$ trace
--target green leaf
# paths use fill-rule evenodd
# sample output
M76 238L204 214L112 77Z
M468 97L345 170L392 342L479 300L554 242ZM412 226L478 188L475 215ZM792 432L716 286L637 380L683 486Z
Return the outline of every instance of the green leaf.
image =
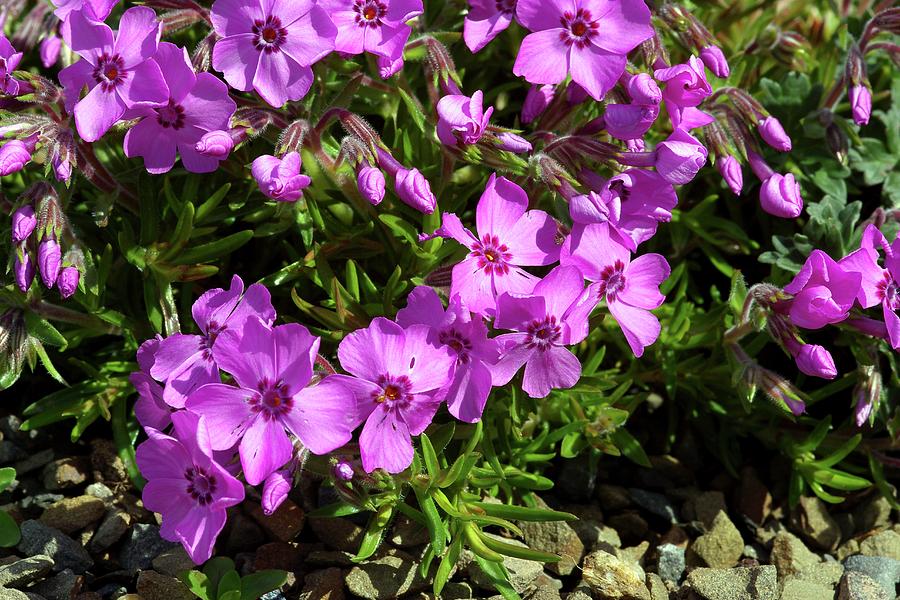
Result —
M232 569L224 572L218 582L217 591L217 600L226 600L226 596L230 593L233 597L236 592L237 596L237 600L240 600L241 588L241 580L240 576L236 570Z
M636 439L625 429L620 427L611 433L610 437L614 445L621 451L623 455L639 465L649 468L652 466L647 455Z
M363 511L363 508L340 501L317 508L306 515L314 518L323 517L342 517L356 514Z
M571 513L539 508L535 508L487 502L468 502L467 505L483 512L487 515L511 520L535 522L552 521L575 521L579 518Z
M887 481L885 477L883 465L870 453L868 456L869 467L876 485L883 496L888 502L894 510L900 510L900 501L898 501L894 486Z
M441 472L440 466L433 446L427 434L421 433L420 440L421 448L425 465L431 481L436 481Z
M487 547L494 551L507 556L528 560L547 563L552 563L559 562L562 557L556 554L549 553L503 542L489 535L483 535L482 539Z
M476 554L475 558L482 571L488 578L492 584L505 600L522 600L510 583L508 575L501 564L487 560Z
M253 573L242 578L241 583L241 587L240 600L257 600L262 596L283 586L287 582L288 572L281 570L264 570Z
M447 542L447 534L445 526L441 519L436 506L434 500L424 492L413 486L416 497L425 520L431 542L431 545L435 555L442 555Z
M17 523L7 512L0 510L0 547L9 548L17 545L21 538L21 533Z
M14 468L10 467L0 468L0 493L4 490L14 481L16 476L16 472Z
M216 600L214 593L214 587L205 573L195 570L189 570L179 574L178 577L189 589L193 594L202 600Z
M234 561L227 557L214 557L205 563L203 567L203 572L208 578L210 582L210 596L211 600L217 600L219 583L223 576L227 573L235 569Z
M26 328L29 334L35 337L43 343L58 347L64 351L68 343L65 337L47 320L42 318L35 313L30 311L26 311L25 316Z
M253 230L245 230L221 238L208 243L189 248L174 258L173 262L180 265L195 264L212 261L232 253L250 241L253 236Z
M404 103L417 128L424 133L425 131L425 117L421 110L418 107L415 101L405 90L398 86L396 89Z

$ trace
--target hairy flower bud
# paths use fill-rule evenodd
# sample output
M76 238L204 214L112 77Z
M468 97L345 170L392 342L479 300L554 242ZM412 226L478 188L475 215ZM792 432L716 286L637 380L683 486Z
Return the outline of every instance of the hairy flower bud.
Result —
M644 105L638 104L607 104L604 116L605 127L611 136L617 139L624 140L639 139L648 131L655 121L659 113L658 105L648 104Z
M398 171L395 178L395 190L401 200L408 205L421 212L427 214L433 213L436 207L437 201L432 192L429 183L417 168L409 169L403 168Z
M15 281L17 286L23 293L28 291L35 277L36 271L35 265L29 252L23 246L18 247L15 257L13 268Z
M852 111L852 115L854 122L858 125L866 125L869 121L871 115L872 105L872 99L871 92L867 86L863 85L851 85L848 93Z
M522 137L516 134L509 132L501 132L496 136L499 143L498 148L501 150L517 153L526 153L532 151L532 144Z
M720 157L716 162L716 166L724 180L735 195L740 195L743 187L743 174L741 166L739 162L734 156L729 155L724 157Z
M831 353L823 347L818 345L803 344L795 356L795 359L798 369L806 375L828 379L834 379L837 375L837 371Z
M351 481L355 475L355 471L351 463L346 460L338 460L332 468L332 474L337 480L345 482Z
M221 130L216 130L205 133L195 145L195 150L202 155L221 160L226 159L231 151L234 147L234 141L229 132Z
M760 204L764 211L774 216L785 218L796 218L802 213L803 203L799 184L791 172L784 175L774 173L763 182L760 191Z
M30 236L35 229L37 224L37 220L33 206L28 203L18 209L13 213L11 218L12 224L12 240L14 244L21 242Z
M357 184L360 194L373 205L377 205L383 200L385 193L385 179L384 175L380 169L366 165L359 169L357 175Z
M0 176L5 176L16 172L22 170L27 163L31 161L31 152L22 140L12 140L0 147Z
M761 136L766 143L775 149L784 152L789 152L792 147L791 139L785 131L779 120L772 115L761 120L758 125L758 130Z
M38 265L40 272L42 281L47 288L51 288L55 285L61 266L61 252L60 247L56 239L52 238L44 238L40 243L38 247Z
M647 73L639 73L629 78L626 88L632 100L636 104L659 104L662 99L662 93L653 77Z
M529 90L524 101L521 114L521 122L524 124L530 124L544 112L554 97L555 89L554 85L532 85Z
M729 77L730 73L730 69L727 61L721 49L714 45L710 45L703 48L700 53L700 58L704 64L715 76L723 79Z
M71 297L77 291L80 278L80 272L75 266L64 266L59 272L56 283L60 293L61 297L65 299Z
M706 162L708 154L707 149L694 137L682 129L676 129L667 139L657 145L655 166L658 173L668 182L676 185L689 183L696 175L699 170Z

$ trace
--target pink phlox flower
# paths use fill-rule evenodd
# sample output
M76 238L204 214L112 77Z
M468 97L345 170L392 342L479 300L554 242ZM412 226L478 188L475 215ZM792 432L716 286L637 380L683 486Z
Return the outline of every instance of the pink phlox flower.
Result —
M439 120L436 128L438 137L442 143L448 146L469 145L477 143L487 129L494 108L489 106L486 112L483 108L483 92L479 89L470 97L462 95L447 95L438 100L437 109Z
M487 337L488 330L481 316L474 317L463 305L458 296L452 296L445 311L436 292L430 287L420 286L413 289L408 296L406 307L398 312L396 319L399 325L406 327L416 324L428 325L431 329L429 340L433 345L447 347L454 354L456 361L452 376L448 381L445 399L450 413L459 420L472 423L480 419L492 386L491 367L498 357L498 346L496 341Z
M23 52L17 52L5 35L0 34L0 93L11 96L15 96L19 94L20 82L16 79L12 77L12 72L16 70L23 56Z
M812 252L798 273L790 283L784 287L784 291L793 295L793 299L780 303L778 309L789 314L791 320L796 326L807 329L816 329L845 320L860 290L862 275L857 272L848 271L824 252L817 249Z
M222 72L229 85L240 91L255 90L263 100L275 107L280 107L290 100L300 100L309 90L313 80L312 65L334 50L337 30L325 9L313 0L216 0L212 5L210 16L215 32L222 37L213 46L212 67Z
M176 153L180 155L184 166L189 172L206 173L214 171L218 167L219 159L196 152L195 145L209 131L227 129L230 119L236 108L235 102L229 97L227 85L209 73L195 74L186 51L168 42L161 42L155 59L162 69L170 95L167 104L156 108L140 108L130 111L129 118L142 117L140 121L126 133L123 146L128 157L142 156L148 172L155 174L167 172L172 168L176 159Z
M413 457L412 436L419 435L428 427L444 398L457 358L446 346L439 347L430 343L431 327L415 324L405 328L383 317L377 317L368 327L348 334L339 345L338 356L341 367L355 377L335 375L350 386L355 386L358 418L365 421L359 440L362 464L367 473L379 468L398 474L411 464Z
M275 200L289 202L295 201L302 197L302 191L311 184L311 177L301 173L302 161L301 155L295 151L291 151L280 158L270 155L261 155L252 162L251 172L261 192L266 196Z
M661 331L659 320L650 311L660 306L665 298L659 291L660 284L667 279L670 273L670 268L665 258L658 254L650 253L639 256L632 260L629 250L617 242L608 223L587 225L578 240L572 240L569 254L563 264L577 265L587 280L596 282L591 288L600 300L605 300L610 312L621 328L632 351L636 357L642 356L645 347L655 343Z
M211 557L214 544L226 521L226 509L239 503L244 499L244 486L214 459L207 424L202 417L187 411L178 411L172 415L174 435L166 435L152 428L148 429L149 439L137 447L136 462L147 483L141 496L146 509L162 514L161 538L181 543L195 564L201 564Z
M570 266L557 266L538 283L530 294L517 294L505 293L498 298L494 328L512 330L517 333L504 334L495 338L501 347L500 358L491 369L494 386L506 385L524 364L522 389L532 397L545 398L552 389L570 388L576 384L581 375L581 364L572 352L564 347L581 342L588 335L588 317L598 302L598 296L585 286L580 270Z
M600 100L614 86L625 70L626 55L642 42L653 35L648 6L641 0L519 0L516 7L516 20L532 32L523 41L513 69L514 74L536 84L560 84L568 75L596 100Z
M859 274L861 278L857 300L864 309L881 304L889 340L893 349L900 349L900 319L897 315L897 311L900 307L900 238L894 240L893 244L888 244L882 233L871 223L864 232L861 247L838 262L844 270ZM879 249L884 252L884 268L878 264Z
M700 104L712 94L712 89L708 82L703 62L697 56L691 56L688 62L661 69L656 70L654 74L657 80L666 83L662 96L665 103L674 129L680 127L688 130L709 124L715 120L713 116L696 108Z
M106 24L92 19L84 10L71 13L63 32L68 45L83 58L60 72L59 78L66 88L67 106L74 104L74 116L79 135L87 142L97 141L128 109L162 106L169 100L169 90L159 66L153 58L157 53L162 27L153 10L147 7L131 7L122 14L117 34ZM91 89L83 99L78 99L84 85Z
M334 376L325 378L309 388L320 340L301 325L293 323L273 327L257 316L250 316L240 330L230 329L221 333L213 349L215 361L222 370L232 375L237 386L212 382L195 390L187 400L185 407L204 416L208 421L212 449L227 450L237 444L244 476L249 484L257 485L290 460L294 453L294 445L288 435L287 430L314 454L325 454L347 443L356 422L356 398Z
M500 33L509 27L515 16L517 0L469 0L470 9L464 21L463 38L471 52L476 53L482 49Z
M244 293L244 284L240 277L234 275L229 290L218 288L208 290L195 301L192 308L193 317L200 330L200 335L175 333L161 341L150 373L153 378L165 384L163 397L166 403L175 408L182 408L187 397L197 388L208 383L218 382L220 378L213 351L220 334L227 330L240 332L248 319L252 316L260 317L267 323L274 321L276 314L271 302L269 291L261 284L252 284Z
M155 357L163 337L157 336L142 343L137 352L137 359L140 370L132 373L128 378L138 393L138 399L134 407L135 415L139 423L144 427L148 427L162 431L171 423L171 409L163 399L163 387L149 374L155 362Z
M118 2L118 0L54 0L52 3L56 6L54 13L57 18L64 22L67 21L70 14L76 11L84 11L87 16L96 21L104 21Z
M528 209L528 197L522 188L507 179L492 174L476 208L477 237L464 227L456 214L444 213L440 235L451 237L469 249L469 255L453 268L450 296L459 295L462 302L470 311L491 316L496 308L496 298L506 292L529 294L539 279L519 267L548 265L558 261L561 240L557 240L558 227L556 221L544 211Z

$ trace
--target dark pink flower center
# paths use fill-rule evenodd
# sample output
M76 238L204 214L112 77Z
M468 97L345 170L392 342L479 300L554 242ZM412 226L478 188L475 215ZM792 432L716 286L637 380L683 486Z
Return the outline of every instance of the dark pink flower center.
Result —
M164 128L170 128L178 130L184 127L185 118L184 114L185 112L183 107L174 103L170 98L168 105L160 108L156 109L158 123Z
M598 34L599 22L593 19L590 11L585 9L579 8L574 14L570 11L566 11L560 19L564 31L560 32L560 39L568 46L574 45L578 48L583 48L588 44L590 39Z
M97 61L97 65L92 73L93 77L101 87L104 92L109 92L113 90L124 81L128 73L125 68L123 59L118 55L109 55L105 53L98 57Z
M201 336L200 345L200 350L203 351L203 358L206 360L212 360L212 348L218 335L228 328L226 324L219 325L214 319L207 324L206 335Z
M526 348L537 348L538 350L545 351L555 344L561 336L561 328L557 321L556 317L552 315L548 315L541 319L533 320L527 327L526 332L528 337L525 342Z
M475 243L471 255L476 258L478 267L484 270L486 274L506 275L509 271L509 261L513 258L506 244L501 244L499 239L496 235L485 234L480 241Z
M885 270L883 279L877 285L877 297L892 310L897 310L900 306L900 286L893 278L889 272Z
M457 355L457 364L464 364L469 362L469 353L472 348L472 344L468 338L454 328L449 328L440 332L438 335L439 342L451 348Z
M285 41L288 33L286 28L282 26L282 22L277 16L269 15L264 21L259 19L255 20L252 29L254 36L254 46L258 51L269 53L278 52Z
M354 0L352 9L355 14L355 21L359 27L365 27L376 28L382 25L385 16L387 12L387 7L385 3L378 0Z
M259 395L249 398L249 403L252 413L261 414L264 419L268 420L279 419L290 413L293 407L294 400L288 385L280 381L273 382L264 377L258 384Z
M389 407L402 406L411 401L411 391L412 383L407 376L403 375L399 376L394 376L390 374L382 374L376 382L380 388L380 390L373 392L373 399L378 403L386 403Z
M607 300L615 300L617 294L624 288L626 281L624 274L624 263L620 260L616 260L614 264L604 267L600 274L598 282L600 284L599 295L601 299L605 296Z
M205 506L211 503L213 499L213 495L217 488L217 481L215 476L209 474L202 468L195 465L186 469L184 475L188 483L186 490L188 494L201 506Z

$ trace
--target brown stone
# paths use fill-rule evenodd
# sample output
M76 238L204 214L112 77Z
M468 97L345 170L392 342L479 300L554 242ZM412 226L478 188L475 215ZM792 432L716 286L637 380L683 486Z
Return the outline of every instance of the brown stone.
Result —
M751 467L745 467L742 472L736 495L738 510L757 524L762 524L771 513L772 505L772 497L768 489L759 478L755 470Z
M343 587L344 577L342 570L335 567L312 572L306 576L302 590L299 596L299 600L345 600L345 595Z
M49 527L55 528L67 534L71 534L86 527L102 518L106 511L105 503L101 500L92 496L84 496L66 498L55 503L48 507L40 517L40 521Z
M144 570L139 573L136 586L139 594L145 600L196 600L196 598L186 585L176 578L161 574L151 570Z
M300 551L294 544L283 542L272 542L261 546L257 549L254 558L253 567L254 571L270 569L276 569L288 571L297 571L302 569L303 565L303 558Z
M299 506L289 499L286 499L272 515L266 515L259 504L252 504L249 509L250 515L269 535L281 541L286 542L291 540L302 530L305 520L305 513Z

